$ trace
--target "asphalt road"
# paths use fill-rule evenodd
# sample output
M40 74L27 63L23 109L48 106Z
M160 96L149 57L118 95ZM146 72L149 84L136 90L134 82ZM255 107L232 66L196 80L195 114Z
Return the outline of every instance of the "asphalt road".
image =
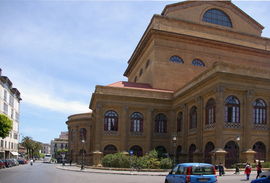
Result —
M164 183L165 177L161 176L149 176L127 175L117 175L94 173L76 172L64 170L57 169L56 165L52 164L34 163L33 167L28 164L5 169L0 169L0 183ZM241 171L241 175L232 175L232 173L226 173L226 175L218 178L219 183L242 183L246 182L247 183L251 181L245 181L245 176ZM251 176L251 180L255 178L255 172L253 172Z

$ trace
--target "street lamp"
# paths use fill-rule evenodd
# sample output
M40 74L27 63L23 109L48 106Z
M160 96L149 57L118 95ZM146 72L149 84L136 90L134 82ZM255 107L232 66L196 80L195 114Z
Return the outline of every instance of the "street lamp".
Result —
M177 139L176 135L173 135L172 139L173 147L173 167L176 163L176 145Z
M240 139L240 136L237 136L236 138L236 142L237 140L239 143Z
M85 141L83 138L81 142L82 142L82 157L81 166L81 170L85 169L84 168L84 145Z

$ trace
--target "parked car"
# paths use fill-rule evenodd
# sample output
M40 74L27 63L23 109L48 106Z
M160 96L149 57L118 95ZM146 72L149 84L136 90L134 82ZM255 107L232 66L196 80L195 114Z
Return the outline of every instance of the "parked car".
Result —
M6 159L7 160L3 160L4 164L5 162L5 167L8 168L12 166L10 161Z
M205 163L183 163L175 166L166 177L165 182L166 183L202 183L200 182L209 183L216 183L217 181L216 171L214 165L209 164Z
M27 164L27 160L23 159L18 159L19 164Z
M0 169L5 168L5 164L3 160L0 160Z
M268 176L269 177L265 177L257 179L251 181L251 183L270 183L270 177Z
M270 175L270 171L264 171L260 173L259 177L261 178L265 177L269 177Z

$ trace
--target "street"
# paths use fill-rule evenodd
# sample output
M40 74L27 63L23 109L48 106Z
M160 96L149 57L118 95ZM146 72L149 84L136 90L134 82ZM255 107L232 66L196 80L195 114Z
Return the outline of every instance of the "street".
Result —
M161 176L149 176L127 175L121 175L105 174L95 173L77 172L57 169L55 164L44 164L38 162L31 166L30 164L22 165L10 168L0 169L0 183L120 183L118 182L127 183L164 183L165 177ZM232 173L228 173L224 176L218 178L218 183L228 183L251 182L249 181L245 181L245 177L241 171L241 175L232 175ZM253 172L251 176L251 180L255 178L255 172Z

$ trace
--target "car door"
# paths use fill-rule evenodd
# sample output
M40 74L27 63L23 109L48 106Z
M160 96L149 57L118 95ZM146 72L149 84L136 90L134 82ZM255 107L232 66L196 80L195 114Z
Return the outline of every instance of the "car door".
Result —
M185 167L180 165L178 168L177 172L175 174L174 179L174 183L185 183L186 179L185 171Z
M176 183L174 179L175 179L175 176L178 169L178 165L176 165L167 176L166 181L167 179L168 183Z

